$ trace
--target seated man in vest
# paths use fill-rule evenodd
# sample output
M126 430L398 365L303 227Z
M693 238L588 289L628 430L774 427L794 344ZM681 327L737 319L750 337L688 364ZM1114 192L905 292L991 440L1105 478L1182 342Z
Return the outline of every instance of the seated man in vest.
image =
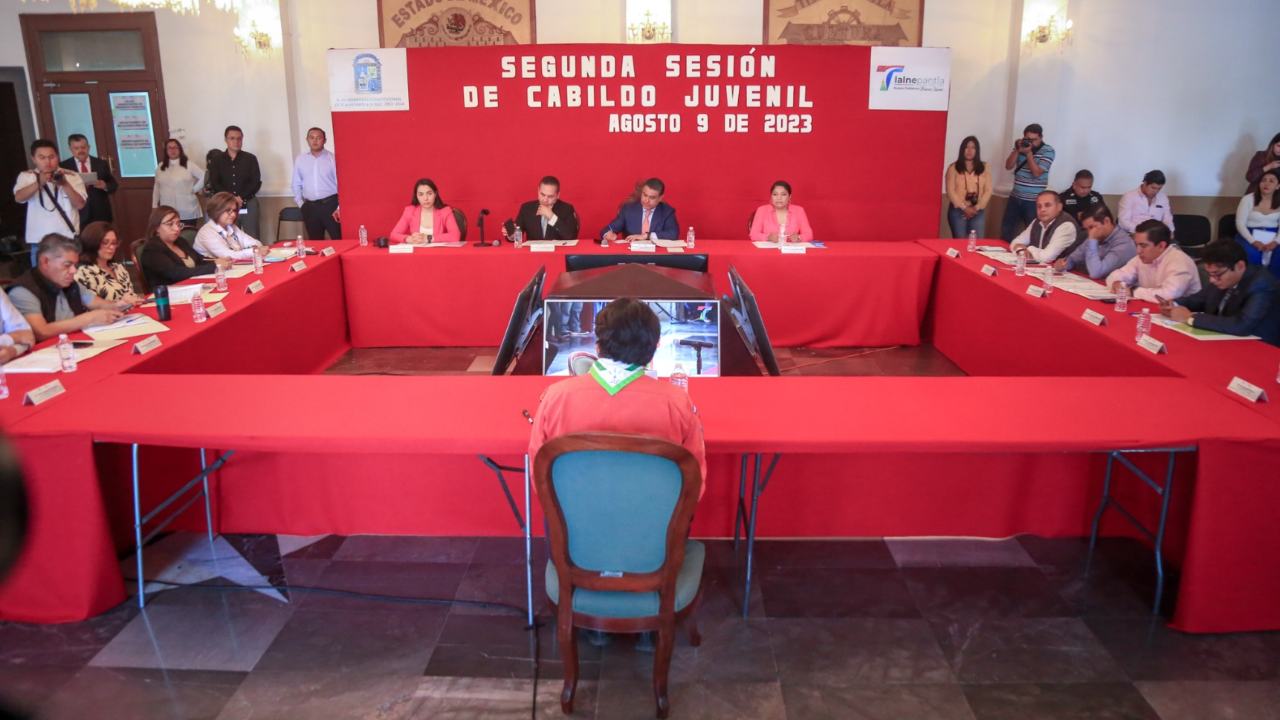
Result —
M1151 219L1138 223L1134 237L1137 255L1107 276L1106 283L1113 292L1119 290L1122 286L1132 288L1132 295L1135 299L1158 303L1168 300L1175 300L1200 291L1201 287L1198 271L1194 260L1172 242L1172 232L1165 224L1158 220Z
M17 278L9 291L10 299L32 328L37 342L66 333L77 332L88 326L108 324L119 319L123 311L132 305L127 302L112 302L101 299L75 281L75 273L81 248L79 241L54 233L44 236L37 248L37 265Z
M649 436L683 445L697 458L705 483L706 463L702 424L688 393L673 385L647 376L644 367L653 359L661 334L660 322L653 311L641 300L621 298L609 303L596 317L597 348L599 357L588 373L556 383L546 390L535 415L528 451L531 461L545 441L557 436L579 432L607 432Z
M1175 303L1169 299L1161 303L1161 312L1174 320L1194 327L1238 336L1257 335L1265 342L1280 346L1280 284L1261 266L1247 264L1246 252L1240 244L1227 239L1210 244L1204 250L1202 260L1210 285L1193 294L1183 297Z
M1010 244L1010 249L1016 253L1026 254L1035 262L1050 263L1070 251L1077 240L1077 227L1069 215L1063 212L1064 207L1061 198L1055 191L1045 190L1038 194L1036 200L1036 221L1027 226Z

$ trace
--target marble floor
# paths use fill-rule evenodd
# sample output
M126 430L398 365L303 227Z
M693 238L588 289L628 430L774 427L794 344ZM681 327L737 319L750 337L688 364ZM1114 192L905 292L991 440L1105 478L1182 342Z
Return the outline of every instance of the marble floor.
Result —
M671 674L672 718L845 718L899 720L1152 719L1175 720L1280 720L1280 632L1207 636L1176 633L1147 613L1152 583L1149 554L1136 541L1104 540L1090 578L1082 577L1083 542L1025 536L1004 540L937 540L761 541L749 620L740 619L740 561L727 541L710 541L699 620L704 642L697 649L678 639ZM491 718L559 717L558 696L563 669L540 579L535 590L541 628L525 630L522 541L511 538L221 536L212 547L200 534L163 536L147 552L148 605L142 612L131 601L87 622L53 626L0 623L0 694L4 702L40 718L184 719ZM580 641L581 678L576 717L652 718L649 681L652 658L621 635L602 648ZM536 547L536 578L540 578L546 550Z

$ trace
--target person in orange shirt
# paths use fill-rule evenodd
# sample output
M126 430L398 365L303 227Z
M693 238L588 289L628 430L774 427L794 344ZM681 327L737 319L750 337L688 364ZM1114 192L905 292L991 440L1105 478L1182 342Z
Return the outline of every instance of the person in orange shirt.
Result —
M675 386L645 375L645 368L654 356L661 334L660 322L654 312L642 300L621 298L609 303L596 317L598 359L587 374L576 376L557 383L546 390L535 413L528 451L532 459L547 440L561 435L579 432L609 432L654 437L682 445L697 458L703 479L700 495L705 492L706 462L702 422L687 392Z

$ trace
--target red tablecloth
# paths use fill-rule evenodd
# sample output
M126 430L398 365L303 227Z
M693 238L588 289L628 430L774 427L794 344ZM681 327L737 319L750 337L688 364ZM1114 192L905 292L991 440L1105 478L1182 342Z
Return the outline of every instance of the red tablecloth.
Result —
M707 254L718 293L728 293L727 269L734 265L757 296L772 342L778 346L836 347L918 345L920 323L926 308L936 255L912 243L872 242L830 243L826 249L810 249L806 255L782 255L776 250L759 250L746 241L702 240L693 252ZM386 249L358 248L345 254L343 264L352 344L357 347L428 346L498 346L517 293L541 265L548 269L547 287L563 270L565 253L627 254L626 246L604 248L583 239L575 248L558 248L555 254L533 253L510 246L416 249L412 255L391 255Z

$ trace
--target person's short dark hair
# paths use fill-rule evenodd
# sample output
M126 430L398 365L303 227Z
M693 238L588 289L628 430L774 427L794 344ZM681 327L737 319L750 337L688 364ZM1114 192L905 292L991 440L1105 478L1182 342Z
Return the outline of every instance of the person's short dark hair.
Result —
M81 243L76 239L57 233L49 233L42 238L37 247L37 256L51 256L60 254L65 251L72 251L78 254L82 251Z
M634 365L647 365L654 357L661 335L661 327L658 317L645 302L632 298L619 298L609 303L596 317L596 333L598 349L603 357Z
M327 141L327 133L321 128L312 126L314 127L309 128L306 134L309 135L313 131L319 132Z
M1041 125L1037 123L1031 123L1024 128L1024 134L1029 133L1038 135L1043 136L1043 129Z
M243 130L239 126L235 125L228 125L224 130L224 140L228 134L233 131L240 132L243 136Z
M53 149L55 153L58 152L58 148L57 144L50 140L41 138L33 141L30 146L30 154L33 158L38 149L45 148Z
M792 188L790 184L786 181L782 180L776 180L772 185L770 189L771 195L773 191L780 187L786 191L788 195L792 195Z
M558 191L560 188L560 182L557 177L548 175L541 178L538 185L553 185Z
M1038 193L1036 197L1037 200L1043 196L1049 195L1053 197L1058 204L1063 204L1061 194L1056 191L1047 189Z
M1108 221L1114 224L1115 220L1114 215L1106 205L1101 203L1097 203L1083 213L1081 217L1081 222L1086 219L1092 219L1100 223Z
M0 438L0 581L2 581L19 557L29 526L29 508L22 471L7 442Z
M1169 243L1172 238L1172 234L1169 229L1163 222L1153 219L1149 219L1137 225L1134 234L1135 236L1140 233L1146 234L1148 241L1155 245L1162 243Z
M1143 177L1142 184L1147 184L1166 185L1166 175L1159 169L1147 172Z
M1212 242L1204 248L1201 255L1202 263L1206 266L1212 265L1227 268L1233 268L1240 262L1247 262L1247 256L1243 246L1231 239L1226 239Z
M78 133L74 133L69 135L67 139L68 145L75 142L82 141L88 143L88 138L84 134Z
M425 186L430 187L435 194L435 200L433 206L436 209L441 209L446 206L437 187L433 180L426 178L421 178L415 183L411 200L411 204L416 206L420 205L417 196L418 191L420 187Z
M644 181L643 185L657 192L660 196L665 194L665 186L662 180L656 177L652 177Z
M1087 179L1088 180L1094 180L1094 175L1090 170L1086 169L1081 169L1075 174L1074 179L1077 180Z
M117 237L117 252L119 252L119 234L113 224L105 221L96 221L89 224L83 229L78 237L81 245L81 255L79 259L79 264L84 265L96 264L100 248L103 241L108 233L115 233Z

